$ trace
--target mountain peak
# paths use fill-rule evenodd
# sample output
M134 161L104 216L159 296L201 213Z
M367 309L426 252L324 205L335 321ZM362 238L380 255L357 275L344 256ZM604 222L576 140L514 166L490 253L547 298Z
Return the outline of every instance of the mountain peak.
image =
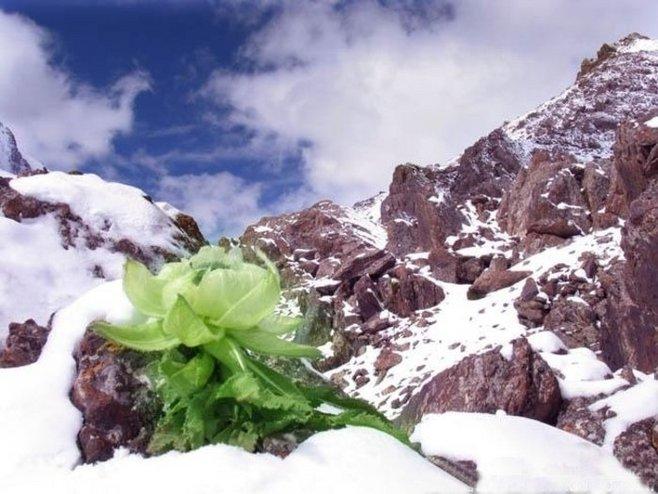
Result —
M17 146L15 138L11 130L0 122L0 168L15 174L19 174L28 172L32 170L30 164L21 153Z

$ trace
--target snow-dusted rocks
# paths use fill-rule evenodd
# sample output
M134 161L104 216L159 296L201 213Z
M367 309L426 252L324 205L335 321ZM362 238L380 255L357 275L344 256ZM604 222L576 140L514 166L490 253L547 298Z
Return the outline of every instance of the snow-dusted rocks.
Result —
M453 411L494 413L498 410L502 410L509 414L527 417L549 423L555 423L562 401L558 382L553 372L540 355L533 351L525 339L517 339L512 344L512 350L510 356L504 356L496 349L477 355L468 356L456 365L436 375L412 397L403 412L401 418L406 424L415 424L426 414Z
M120 278L124 260L128 256L155 266L167 259L175 258L199 247L204 239L199 236L193 237L136 188L104 181L95 175L80 175L57 172L41 172L14 178L0 178L0 317L0 339L4 340L9 322L20 322L32 317L39 325L46 325L51 314L103 280Z
M595 59L585 62L573 86L535 110L494 130L447 164L424 167L408 164L397 167L387 194L368 201L370 212L381 202L381 215L369 214L367 229L385 242L363 244L363 235L346 226L346 210L319 206L251 227L242 240L247 244L288 245L280 263L306 272L296 291L324 322L324 358L316 368L348 393L369 400L389 416L413 423L429 411L463 410L493 412L497 409L558 424L561 428L595 442L602 441L607 413L587 408L597 400L634 389L637 369L649 374L658 365L656 331L658 326L657 187L658 44L636 34L604 47ZM630 484L616 484L608 473L620 471L613 454L652 486L653 457L647 437L653 424L625 422L629 443L602 451L577 445L612 467L599 484L595 480L536 483L537 490L589 487L624 491ZM567 433L550 428L549 436L570 449ZM508 427L500 421L484 420L480 435L489 427ZM382 258L395 265L384 271L376 263ZM639 464L631 466L629 451L638 451ZM409 279L417 280L412 289L402 289ZM477 489L494 489L483 479ZM304 231L304 241L293 229Z
M10 129L0 123L0 176L11 174L16 175L22 174L30 172L33 169L27 159L23 156L19 150L14 136Z

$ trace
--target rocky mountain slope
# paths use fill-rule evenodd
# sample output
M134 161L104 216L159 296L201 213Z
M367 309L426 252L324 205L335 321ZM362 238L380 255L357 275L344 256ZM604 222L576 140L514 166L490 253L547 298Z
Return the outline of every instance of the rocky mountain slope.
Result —
M325 200L301 212L262 220L246 229L241 242L259 247L278 260L299 303L313 317L302 339L323 343L325 359L316 366L319 372L349 393L366 399L400 422L412 426L429 413L457 411L494 413L498 410L542 421L605 447L653 488L658 489L658 382L654 372L658 364L658 216L658 42L633 34L612 45L604 45L594 59L584 61L574 84L557 97L479 140L452 163L423 167L407 164L397 167L388 191L348 209ZM452 460L469 461L477 471L474 454Z
M0 351L0 366L20 365L35 360L47 334L49 319L53 313L103 281L121 278L124 261L128 256L156 267L166 260L182 256L197 249L205 242L193 220L170 206L156 204L139 189L121 184L106 182L94 175L69 174L32 168L22 156L11 133L6 127L0 126L0 135L4 144L0 147L0 165L9 167L0 176L0 335L2 340L9 334L5 348Z
M276 260L286 284L289 310L304 312L307 320L295 338L321 347L324 357L307 370L368 401L409 430L429 460L479 491L518 489L520 470L527 491L639 491L643 485L658 491L658 62L658 42L632 34L584 61L574 84L550 102L484 136L451 163L423 167L407 163L396 168L389 190L348 208L324 200L303 211L264 219L246 229L239 242L247 249L257 247ZM180 486L177 467L199 468L183 487L198 492L214 488L201 467L224 468L219 476L236 490L256 492L266 483L274 492L316 488L320 478L332 487L423 492L429 484L438 490L461 491L466 487L379 437L356 431L315 436L279 464L267 455L240 458L229 447L208 447L183 455L170 454L147 460L115 451L118 447L140 452L149 429L148 412L141 407L146 385L132 373L133 360L84 330L93 319L128 320L132 314L116 280L127 256L153 267L196 250L204 241L193 220L165 204L155 203L140 190L92 176L39 170L23 157L7 127L0 130L0 271L0 337L9 334L0 354L0 369L0 437L0 486L27 492L34 469L46 485L64 489L117 488L111 480L150 472L148 488ZM106 463L71 470L76 463L110 459ZM362 476L344 475L357 463ZM248 467L253 476L234 475Z

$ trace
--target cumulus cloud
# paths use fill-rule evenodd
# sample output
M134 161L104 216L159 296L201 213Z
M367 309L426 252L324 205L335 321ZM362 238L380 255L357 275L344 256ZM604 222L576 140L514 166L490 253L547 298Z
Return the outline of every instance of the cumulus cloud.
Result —
M259 219L264 214L259 204L262 191L262 185L258 183L250 183L228 172L221 172L216 174L181 175L177 176L168 175L163 177L159 183L157 194L158 200L164 200L188 214L192 215L199 224L206 237L214 241L219 235L239 235L246 225Z
M320 0L312 2L279 2L279 10L242 50L243 72L216 71L202 91L223 109L231 109L229 123L248 127L258 135L274 135L284 147L302 153L306 182L315 195L351 202L387 186L394 165L408 161L424 164L445 161L505 120L524 113L570 84L581 58L593 55L601 43L614 40L634 30L657 35L658 3L650 1L550 0L508 0L496 2L481 0L418 2L411 0L340 2Z
M112 139L119 133L131 131L133 121L133 106L136 96L150 86L145 73L135 72L118 79L111 87L100 90L78 81L68 72L53 62L53 41L49 33L24 17L0 11L0 120L12 128L23 151L49 166L61 168L73 168L88 159L102 157L112 151Z

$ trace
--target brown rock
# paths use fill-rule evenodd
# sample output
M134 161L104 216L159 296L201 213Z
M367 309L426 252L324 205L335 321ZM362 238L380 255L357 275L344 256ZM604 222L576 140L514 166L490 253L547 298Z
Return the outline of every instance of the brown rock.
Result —
M5 346L0 352L0 368L5 367L16 367L30 364L37 361L46 342L50 331L50 326L46 327L39 326L33 319L29 319L22 323L11 323L9 326L9 333L5 342Z
M652 437L654 429L657 423L655 419L648 419L634 423L618 436L614 442L614 454L621 463L628 469L635 473L642 481L646 485L654 491L658 491L658 451L652 443Z
M482 298L489 293L508 287L514 284L530 275L531 271L522 271L500 270L489 268L482 273L469 288L467 294L468 299L473 300Z
M416 424L424 414L451 411L494 413L498 410L504 410L507 414L523 416L554 424L562 401L557 379L544 360L532 350L525 338L513 341L513 355L510 361L504 358L497 349L478 355L468 356L455 366L440 373L423 386L419 392L410 399L402 414L401 420L407 424Z
M356 308L364 320L367 320L374 316L384 309L377 293L377 288L375 284L369 276L365 275L358 280L354 286L354 295L356 299Z
M615 146L614 170L608 209L628 218L622 233L622 246L627 260L625 264L617 264L601 280L607 296L604 316L602 320L602 349L605 360L613 369L628 364L645 372L652 372L658 365L658 247L658 162L658 130L636 123L627 123L620 128Z
M600 338L599 331L596 326L597 318L595 311L589 305L560 297L553 301L550 311L546 316L543 322L545 329L554 332L570 348L586 347L596 352L600 350Z
M378 373L384 372L397 365L402 361L402 356L399 354L394 352L388 348L384 348L380 353L377 358L374 364L375 371Z
M386 227L389 239L387 249L399 256L414 252L429 251L435 248L442 248L445 238L452 233L456 233L462 224L463 218L448 195L448 191L455 173L409 164L396 167L389 190L389 194L382 204L382 222ZM437 201L439 195L443 195L443 200Z
M389 272L389 276L381 278L378 282L378 287L381 294L384 306L392 312L403 317L407 317L415 311L435 306L445 298L442 288L433 281L419 274L415 273L402 264Z
M570 158L562 156L552 156L545 152L536 152L528 168L520 170L513 185L503 197L497 216L502 228L511 234L522 236L531 233L567 238L588 232L591 225L588 216L589 212L581 191L581 186L578 178L580 171Z
M139 354L121 351L92 332L87 332L77 347L74 355L77 365L77 374L73 383L71 398L74 405L82 412L84 423L78 435L78 440L84 462L91 463L109 459L117 447L126 447L135 452L144 452L151 433L151 427L154 421L154 411L148 408L156 405L153 397L145 398L147 392L143 383L132 374L130 360L142 358Z
M636 122L626 122L619 127L614 148L614 152L611 183L607 205L607 210L624 218L628 217L630 205L647 187L651 177L655 177L658 172L658 130Z
M346 281L360 278L366 275L376 278L385 272L395 264L395 257L389 252L381 250L367 250L365 251L357 251L353 253L345 259L339 269L333 275L334 279Z

